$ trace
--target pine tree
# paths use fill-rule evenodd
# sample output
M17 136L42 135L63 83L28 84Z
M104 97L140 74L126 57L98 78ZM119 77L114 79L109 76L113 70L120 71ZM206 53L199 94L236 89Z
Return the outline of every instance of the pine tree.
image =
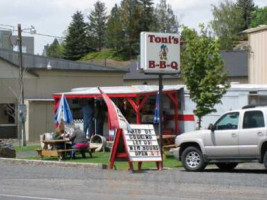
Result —
M111 15L110 15L107 23L106 34L106 46L113 49L118 53L124 46L123 42L124 40L124 33L122 29L122 24L118 6L115 4L111 11Z
M85 55L89 51L86 33L86 26L82 13L78 10L72 17L72 21L68 28L68 32L66 37L63 54L65 59L74 60L78 60Z
M155 17L156 15L157 23L155 29L160 32L174 33L178 33L178 28L179 26L177 18L174 13L172 9L171 5L167 4L166 0L160 0L160 2L161 3L157 4L155 11Z
M94 5L94 10L92 11L88 17L89 21L89 34L91 38L97 42L96 46L99 51L101 51L102 48L105 44L105 38L106 24L107 18L106 13L106 9L105 4L100 1L97 1Z
M243 21L243 25L240 29L239 31L242 31L248 29L251 23L252 17L252 12L256 10L255 6L253 2L253 0L238 0L236 6L237 4L237 7L240 11L242 15Z
M139 53L139 37L141 29L140 26L140 5L137 0L122 0L120 10L120 14L122 25L122 29L125 34L124 38L125 42L126 45L127 43L127 47L124 47L127 49L129 57L130 57Z
M141 15L140 26L141 31L150 31L150 30L155 22L154 19L155 19L154 15L153 11L154 12L153 4L152 0L139 0L140 4Z

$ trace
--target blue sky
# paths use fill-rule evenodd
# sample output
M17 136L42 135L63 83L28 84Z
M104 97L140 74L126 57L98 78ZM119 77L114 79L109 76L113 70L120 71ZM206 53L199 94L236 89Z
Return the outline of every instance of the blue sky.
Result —
M10 28L4 25L12 25L16 31L17 27L17 24L21 22L22 28L28 28L32 25L34 26L38 33L57 36L62 36L71 21L71 15L78 10L82 11L87 16L96 1L97 0L22 0L14 0L10 1L4 0L0 0L0 27ZM218 5L220 1L218 0L166 0L172 7L180 22L192 28L197 28L199 23L207 23L212 19L211 4ZM44 44L53 42L53 38L35 35L35 53L42 54ZM106 5L109 11L116 3L119 4L122 0L102 0ZM267 6L267 0L254 0L254 3L260 7ZM156 5L160 0L154 0ZM24 36L29 34L23 33Z

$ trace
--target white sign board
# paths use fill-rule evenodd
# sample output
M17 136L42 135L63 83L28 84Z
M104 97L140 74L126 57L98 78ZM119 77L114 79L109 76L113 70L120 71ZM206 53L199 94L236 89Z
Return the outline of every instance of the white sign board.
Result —
M123 129L125 137L128 150L129 153L129 157L130 161L162 161L161 154L156 135L154 129L153 125L137 124L131 124L131 132L124 130Z
M173 74L180 72L180 39L178 34L159 33L147 32L141 32L140 36L141 46L140 44L141 50L140 48L141 53L140 68L146 73L152 73L156 74L160 73Z

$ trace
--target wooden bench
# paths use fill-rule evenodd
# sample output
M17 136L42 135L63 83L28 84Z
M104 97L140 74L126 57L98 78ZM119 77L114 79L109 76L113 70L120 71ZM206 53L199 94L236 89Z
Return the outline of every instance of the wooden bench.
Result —
M40 149L36 149L36 150L38 154L41 158L42 159L44 157L58 157L59 160L61 160L65 158L68 152L69 153L73 151L76 152L81 152L83 151L85 153L89 153L89 154L92 159L92 153L95 152L96 147L92 147L91 149L90 147L87 149L58 149L52 150Z
M171 144L169 145L165 145L162 147L163 151L169 151L171 148L175 148L176 147L175 144Z

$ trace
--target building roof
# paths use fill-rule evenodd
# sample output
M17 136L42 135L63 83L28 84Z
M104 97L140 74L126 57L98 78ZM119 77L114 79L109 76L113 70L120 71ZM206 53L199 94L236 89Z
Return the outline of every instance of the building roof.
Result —
M248 55L247 51L221 51L221 53L220 53L224 62L224 70L228 73L228 77L247 77L248 75Z
M267 30L267 25L260 25L254 28L247 29L241 32L241 33L248 34L261 31Z
M152 93L156 94L159 90L159 86L155 85L133 85L131 86L119 86L107 87L103 87L99 88L106 94L111 95L134 95ZM73 89L69 92L58 93L54 94L54 97L59 97L63 94L67 97L74 97L72 96L78 97L82 97L88 95L96 96L100 96L101 94L98 88L99 87L87 87L83 88L75 88ZM176 91L180 90L185 87L182 85L164 85L163 88L163 92L172 91Z
M228 77L247 77L248 75L248 56L247 51L221 51L221 55L224 62L225 63L224 67L224 71L228 72ZM142 72L138 71L137 68L138 63L132 63L129 67L129 72L124 75L124 80L137 80L154 79L158 79L158 75L147 75ZM177 75L164 75L164 79L175 79L179 78L180 75L176 74Z
M98 65L80 62L54 58L50 58L42 56L24 53L23 54L23 66L31 70L43 69L44 70L67 70L94 71L115 72L119 72L124 73L128 71L127 69L116 68L114 67L109 67ZM8 62L17 66L19 65L18 60L18 52L0 48L0 57Z

